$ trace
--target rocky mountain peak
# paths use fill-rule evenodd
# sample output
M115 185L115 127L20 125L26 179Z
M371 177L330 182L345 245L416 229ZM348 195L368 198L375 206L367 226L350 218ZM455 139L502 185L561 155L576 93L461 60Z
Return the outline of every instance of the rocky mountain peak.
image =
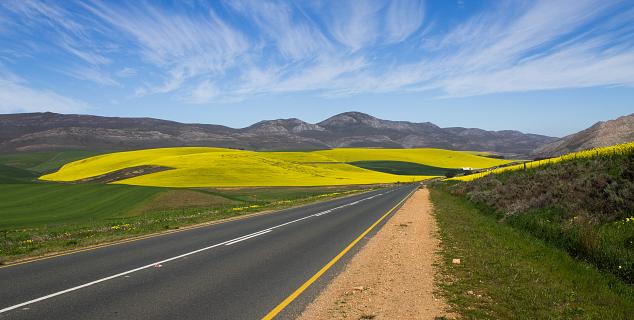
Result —
M290 118L288 119L283 119L269 120L261 121L249 127L245 128L246 132L259 133L279 134L294 133L299 133L307 131L324 131L324 129L318 125L308 123L296 118Z
M332 128L341 127L345 127L351 125L365 125L374 126L378 124L381 120L367 114L359 112L345 112L331 117L317 124L323 127L328 127Z

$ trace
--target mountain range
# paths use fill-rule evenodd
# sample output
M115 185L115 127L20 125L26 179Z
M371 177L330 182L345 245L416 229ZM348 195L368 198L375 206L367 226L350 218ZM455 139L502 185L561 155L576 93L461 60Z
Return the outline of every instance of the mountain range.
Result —
M616 123L598 123L589 130L599 125L598 143L568 137L562 139L536 134L528 134L513 130L489 131L473 128L452 127L442 128L430 122L417 123L413 122L384 120L359 112L345 112L314 124L305 122L296 118L261 121L245 128L237 128L208 124L189 124L150 118L126 118L52 113L0 114L0 152L5 153L25 151L73 150L121 150L181 146L209 146L253 150L304 150L343 147L367 147L400 148L430 147L457 150L490 151L499 153L528 156L532 154L544 155L607 142L619 141L623 136L632 138L634 116ZM621 122L628 124L625 134L619 133Z

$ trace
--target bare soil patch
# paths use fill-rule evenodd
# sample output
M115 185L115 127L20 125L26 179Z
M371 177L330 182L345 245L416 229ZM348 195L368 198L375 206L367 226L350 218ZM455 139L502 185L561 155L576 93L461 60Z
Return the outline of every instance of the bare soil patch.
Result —
M440 243L438 239L436 223L434 219L427 189L421 189L416 192L405 204L348 264L345 268L304 311L299 319L442 319L449 316L447 304L435 294L436 288L434 282L435 271L434 264L440 258L437 254Z

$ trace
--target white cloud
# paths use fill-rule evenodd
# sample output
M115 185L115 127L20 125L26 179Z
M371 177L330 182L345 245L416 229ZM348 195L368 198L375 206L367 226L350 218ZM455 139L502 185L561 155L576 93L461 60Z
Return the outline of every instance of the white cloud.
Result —
M386 37L389 42L399 42L404 40L422 26L424 15L424 7L422 1L412 0L397 0L390 3L386 16L386 29L387 33Z
M241 54L245 53L249 46L243 34L224 22L211 8L204 12L186 15L175 12L164 11L146 3L140 3L135 6L121 7L110 7L105 3L93 2L84 6L88 10L122 32L134 41L135 45L139 47L141 56L147 61L160 67L168 69L164 83L159 85L150 85L143 90L149 93L162 93L174 91L180 87L186 79L204 74L211 76L220 76L229 68L235 65L236 61Z
M205 80L192 90L191 95L184 100L188 101L188 102L196 104L207 103L216 99L219 95L218 89L213 83L208 80Z
M77 67L72 69L63 70L59 71L77 79L91 81L98 84L106 86L117 86L121 84L111 77L108 73L101 70L95 67Z
M282 55L287 58L294 60L313 56L328 50L332 49L329 42L313 22L309 19L299 10L293 10L290 4L274 1L249 0L241 2L233 1L228 1L227 4L237 12L253 21L257 27L267 39L271 39L276 45Z
M379 38L379 21L378 16L385 4L377 1L347 0L341 1L336 1L330 9L325 15L325 19L330 32L339 42L345 45L354 51L358 50L366 46L371 45Z
M617 19L596 20L612 11L614 3L599 1L562 1L542 1L522 6L501 5L497 10L474 17L445 33L438 34L424 43L425 52L418 61L379 69L371 68L342 81L338 86L348 89L350 93L377 92L423 91L438 89L446 93L445 97L459 97L506 92L513 92L616 85L634 85L634 47L623 44L623 30L630 30L628 19L619 14ZM579 28L586 28L586 32L579 33ZM625 16L633 17L632 11Z
M54 3L46 3L41 1L29 0L8 0L0 2L0 8L4 8L8 12L14 13L19 20L10 22L21 32L34 35L38 38L43 38L47 35L52 35L54 38L52 45L90 64L96 65L109 63L111 61L102 54L100 46L92 41L92 33L94 29L98 27L96 22L91 21L91 25L81 24L79 17L73 15Z
M133 68L129 67L124 67L116 72L116 74L118 77L125 78L131 77L137 75L137 70Z
M102 85L131 85L136 97L164 94L189 103L231 102L269 94L308 92L331 97L379 92L401 92L437 90L445 97L458 97L507 92L634 84L634 24L634 8L625 1L581 0L491 2L487 8L459 23L430 22L433 15L422 1L408 0L389 1L357 0L302 2L253 0L216 2L213 6L203 2L174 5L167 9L149 1L132 2L125 4L98 1L78 2L72 11L54 2L8 0L0 3L0 17L10 12L12 25L24 26L25 33L44 29L52 45L75 59L75 63L65 63L54 70L70 76ZM10 63L22 59L38 59L37 49L47 47L38 41L33 44L16 40L20 46L3 49L1 59ZM44 95L52 97L53 92L33 90L31 96ZM14 53L32 44L23 57ZM10 81L14 85L25 87L22 82Z
M88 105L78 100L66 97L49 90L32 89L23 83L17 82L14 77L0 77L0 113L35 112L47 111L65 113L79 112L88 108Z
M432 85L444 90L450 96L464 96L503 92L510 92L596 86L631 83L634 79L631 64L632 48L620 48L614 45L619 40L611 38L610 33L586 33L581 36L571 37L574 32L590 23L610 9L610 3L603 1L541 1L528 8L519 8L519 14L504 15L500 13L469 21L446 36L454 50L438 58L423 63L434 79L424 86Z

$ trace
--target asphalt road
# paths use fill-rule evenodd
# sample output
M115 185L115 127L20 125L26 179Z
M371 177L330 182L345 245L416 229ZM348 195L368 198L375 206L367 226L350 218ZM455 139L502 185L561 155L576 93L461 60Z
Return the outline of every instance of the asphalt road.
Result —
M418 185L405 185L254 217L184 231L18 265L0 268L0 319L259 319L266 315L305 283L372 225L402 201ZM278 318L294 318L366 239L364 239L278 314ZM380 224L363 238L373 236Z

